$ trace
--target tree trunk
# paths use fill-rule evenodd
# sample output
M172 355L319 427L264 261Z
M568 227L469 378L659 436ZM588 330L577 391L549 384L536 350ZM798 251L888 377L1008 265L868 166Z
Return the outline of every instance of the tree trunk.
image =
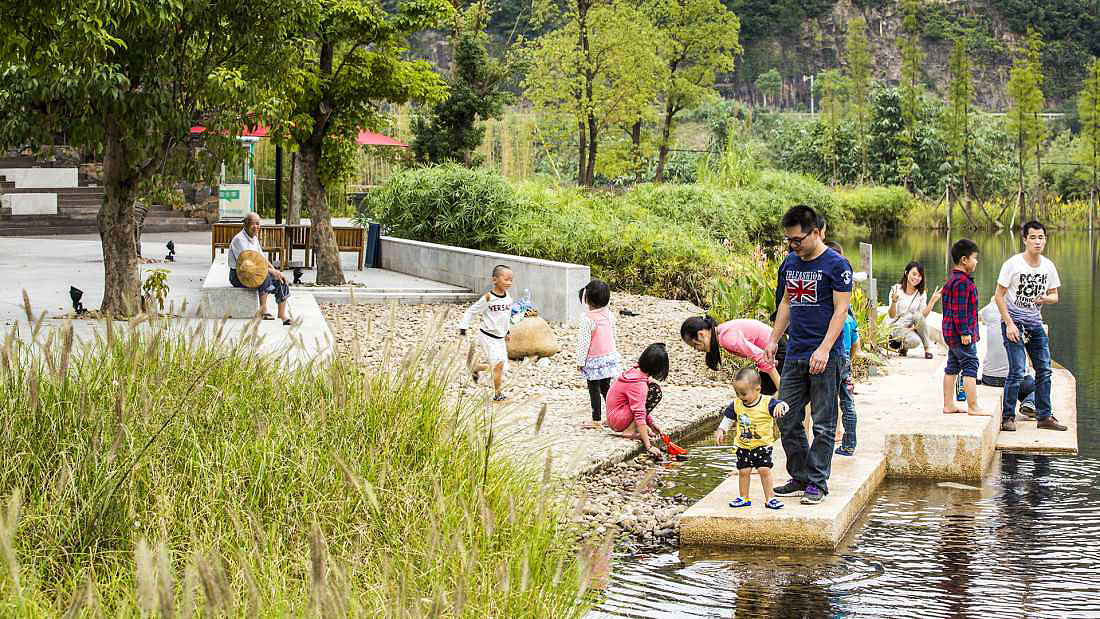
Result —
M584 185L591 188L594 184L594 170L596 165L598 133L598 126L595 117L589 114L587 121L589 137L588 140L588 162L586 168Z
M135 181L121 133L111 116L106 116L105 123L104 165L103 169L105 198L96 218L104 256L104 292L100 310L104 314L127 318L140 310L140 290L141 286L139 264L134 238L136 228L134 208Z
M665 116L663 122L657 167L655 177L655 182L663 182L665 169L669 152L671 129L671 124L676 112L673 103L670 101L666 103Z
M577 182L580 186L585 184L585 174L587 159L587 132L583 121L578 121L579 150L578 153L578 167Z
M1035 200L1035 213L1036 217L1041 217L1043 202L1042 188L1043 189L1041 170L1041 140L1039 134L1036 137L1036 170L1037 174ZM1036 122L1041 123L1042 121L1036 113Z
M641 133L642 123L639 119L631 126L632 157L635 173L635 183L639 185L642 181L641 158Z
M301 168L298 153L291 153L291 170L289 188L287 220L287 225L300 225L302 195L302 179Z
M303 181L303 196L310 209L312 244L315 255L316 282L320 284L340 285L346 283L340 262L340 257L331 223L331 217L326 193L319 177L319 166L321 155L321 146L317 144L300 144L299 159Z

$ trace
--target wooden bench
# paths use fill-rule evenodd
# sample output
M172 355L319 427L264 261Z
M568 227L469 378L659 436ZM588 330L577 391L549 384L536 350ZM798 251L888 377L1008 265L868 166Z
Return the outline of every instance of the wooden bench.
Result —
M357 226L332 226L336 241L338 252L353 252L357 253L357 266L358 270L362 270L364 266L365 250L365 228ZM315 254L315 248L311 246L307 251L307 257L311 254ZM312 261L315 263L315 256ZM312 238L312 233L308 235ZM309 263L309 257L306 262Z
M286 227L281 225L261 225L259 239L263 251L267 253L269 261L277 268L281 268L287 259L289 248ZM211 241L212 263L215 259L217 250L225 251L230 247L232 240L242 229L242 223L213 223L211 230Z
M287 253L289 261L293 261L293 251L296 249L302 249L305 253L305 268L312 268L311 256L312 240L311 230L309 225L287 225Z

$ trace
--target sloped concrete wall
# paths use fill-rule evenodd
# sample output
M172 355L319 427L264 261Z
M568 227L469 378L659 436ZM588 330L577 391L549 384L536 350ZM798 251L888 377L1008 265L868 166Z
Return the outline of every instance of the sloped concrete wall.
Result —
M530 290L533 302L546 320L572 324L578 321L583 311L578 299L578 291L591 280L591 269L586 266L469 249L398 238L382 236L379 248L382 268L432 280L460 286L479 293L489 289L492 269L499 264L507 265L513 270L514 284L510 294L518 299L526 288Z

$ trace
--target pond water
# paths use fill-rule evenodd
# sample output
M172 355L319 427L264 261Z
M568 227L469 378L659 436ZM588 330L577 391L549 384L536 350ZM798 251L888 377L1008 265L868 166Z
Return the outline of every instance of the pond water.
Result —
M1057 263L1062 280L1061 303L1043 310L1049 324L1053 358L1076 375L1080 456L1052 457L999 453L980 488L942 487L933 482L886 482L837 551L812 551L735 549L615 556L610 585L590 618L754 617L761 616L790 617L1067 617L1100 616L1100 446L1096 442L1100 408L1092 396L1100 391L1100 287L1099 234L1053 232L1046 253ZM904 233L898 238L874 238L874 272L882 301L910 258L924 262L930 287L944 281L946 236L925 231ZM736 468L732 449L699 444L666 491L701 498ZM992 294L1001 262L1019 248L1016 235L972 234L982 251L975 280L983 303ZM849 256L857 255L855 242L844 242Z

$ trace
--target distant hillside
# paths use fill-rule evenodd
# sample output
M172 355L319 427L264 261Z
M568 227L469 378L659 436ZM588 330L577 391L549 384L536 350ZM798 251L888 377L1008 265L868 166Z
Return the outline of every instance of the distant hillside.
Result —
M982 107L1001 110L1006 104L1002 86L1008 79L1012 50L1031 24L1044 35L1043 60L1048 107L1058 107L1076 94L1090 55L1100 55L1100 0L981 0L977 1L924 1L920 20L924 28L925 82L931 90L943 93L947 83L946 62L954 35L970 31L975 43L973 62L977 100ZM742 44L745 50L737 69L723 86L727 94L748 97L757 75L775 66L784 77L787 100L807 101L808 84L803 84L800 77L842 64L848 19L859 16L866 18L877 79L897 83L901 62L897 42L902 20L900 2L883 0L779 0L725 0L742 19Z
M1100 0L928 0L923 3L921 19L924 28L925 82L931 90L943 93L947 82L946 61L954 35L970 31L975 43L973 62L978 105L994 111L1006 106L1003 87L1008 78L1012 51L1030 25L1040 30L1046 43L1043 57L1048 107L1053 109L1071 106L1090 56L1100 56ZM867 20L876 78L896 84L900 71L900 55L896 41L902 22L900 2L891 0L722 0L742 19L741 40L745 51L735 71L719 82L724 95L750 99L756 77L775 66L784 78L783 103L788 106L806 106L809 87L800 77L842 65L848 19L861 15ZM502 46L520 36L538 36L530 23L531 0L500 0L489 27L493 41ZM438 33L423 33L414 44L418 51L444 67L449 61L445 37Z

